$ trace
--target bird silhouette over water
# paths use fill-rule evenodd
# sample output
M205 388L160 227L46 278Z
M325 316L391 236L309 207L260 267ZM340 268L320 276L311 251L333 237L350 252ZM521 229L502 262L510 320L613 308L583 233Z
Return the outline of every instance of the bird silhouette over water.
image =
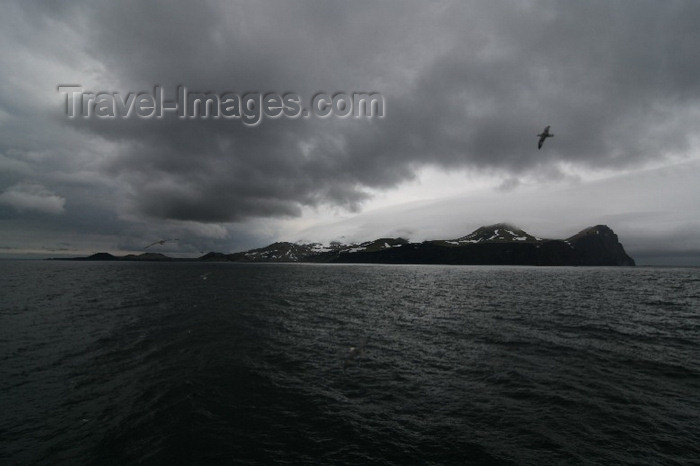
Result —
M554 135L549 133L550 125L549 125L544 128L544 129L542 133L537 135L539 138L538 146L538 150L542 148L543 145L546 138L550 137L554 137Z
M144 249L147 249L155 245L163 245L167 242L177 241L180 239L175 238L173 239L165 239L157 241L154 242L146 246Z

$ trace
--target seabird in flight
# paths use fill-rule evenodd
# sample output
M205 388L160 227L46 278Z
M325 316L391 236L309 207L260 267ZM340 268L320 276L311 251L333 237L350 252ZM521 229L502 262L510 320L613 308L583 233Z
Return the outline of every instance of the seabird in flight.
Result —
M165 239L157 241L154 242L146 246L144 249L147 249L152 246L157 245L162 245L166 243L166 242L177 241L179 240L176 238L172 239Z
M546 138L550 137L554 137L554 135L549 133L550 126L549 125L545 127L543 133L536 135L540 138L538 144L538 149L541 149Z

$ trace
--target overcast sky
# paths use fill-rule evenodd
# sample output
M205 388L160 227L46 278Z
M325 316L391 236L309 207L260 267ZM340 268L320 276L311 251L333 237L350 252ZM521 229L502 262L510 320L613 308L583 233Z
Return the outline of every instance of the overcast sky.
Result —
M403 236L415 241L462 236L487 223L511 222L540 237L567 237L592 224L608 224L639 263L700 264L700 59L700 1L509 1L365 2L91 1L43 2L20 0L5 2L0 19L0 253L7 255L143 251L144 246L163 238L180 238L157 249L167 254L197 256L202 251L232 252L282 241L362 241L384 236ZM153 93L156 85L173 101L179 88L217 93L296 93L306 109L316 93L374 92L384 97L383 117L265 117L254 127L237 118L140 118L67 117L65 94L58 92L58 85L80 84L85 92ZM536 135L548 124L554 136L538 151Z

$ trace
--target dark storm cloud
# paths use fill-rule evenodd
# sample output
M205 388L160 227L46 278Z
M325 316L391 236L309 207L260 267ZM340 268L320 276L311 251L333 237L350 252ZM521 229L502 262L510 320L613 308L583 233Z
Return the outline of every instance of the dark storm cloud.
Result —
M391 110L395 113L414 117L398 124L391 140L402 141L401 131L415 135L407 141L419 145L419 150L437 163L524 170L557 160L571 161L595 167L608 166L622 167L662 155L665 151L684 150L698 120L693 113L697 108L698 79L679 79L678 76L692 76L693 53L686 38L698 36L687 17L697 17L697 8L686 3L682 9L677 2L667 7L641 2L632 7L626 2L535 3L535 8L518 8L500 3L501 11L491 15L496 24L475 25L476 32L454 35L459 38L449 52L437 57L426 69L409 95L421 100L401 99ZM535 136L545 124L551 124L558 138L543 152L533 151ZM680 118L692 115L686 122ZM454 15L463 20L467 15Z
M385 189L412 178L417 168L427 165L502 173L512 186L520 173L556 173L556 162L568 162L592 168L626 168L673 152L684 153L698 124L697 23L700 18L700 4L688 1L491 2L385 3L296 2L292 3L212 2L100 2L45 9L43 4L25 3L22 17L42 34L41 25L52 25L47 35L63 29L76 31L75 54L92 60L90 81L103 87L89 90L127 92L150 91L158 83L171 96L180 83L195 91L233 92L298 92L306 104L314 92L379 92L385 97L386 115L383 119L328 118L268 119L251 128L236 120L191 119L61 120L62 125L116 146L95 169L100 175L118 180L123 188L123 207L135 214L162 219L207 222L239 221L253 217L299 216L302 206L329 204L356 210L368 196L366 188ZM536 134L549 123L556 137L538 152ZM72 82L79 83L88 77L77 72ZM45 37L46 44L62 37Z

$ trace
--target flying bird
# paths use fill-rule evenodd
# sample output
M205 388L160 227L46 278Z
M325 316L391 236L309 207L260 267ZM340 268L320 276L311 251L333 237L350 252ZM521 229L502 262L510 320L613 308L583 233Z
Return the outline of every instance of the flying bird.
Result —
M549 133L550 125L549 125L544 128L544 129L542 133L537 135L539 137L538 148L539 149L541 149L547 137L554 137L554 135Z
M144 249L147 249L155 245L162 245L166 243L167 242L176 241L180 240L176 238L173 239L165 239L157 241L154 242L146 246Z

